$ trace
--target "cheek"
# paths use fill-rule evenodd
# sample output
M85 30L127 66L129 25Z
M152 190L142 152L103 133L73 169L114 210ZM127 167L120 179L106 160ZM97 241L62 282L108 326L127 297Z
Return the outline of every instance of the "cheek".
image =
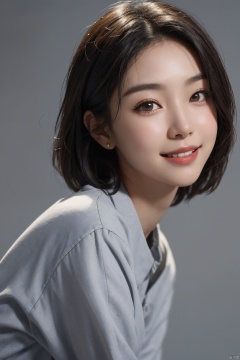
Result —
M206 138L211 142L214 144L217 136L217 128L218 130L217 120L212 114L207 120L205 123L204 129Z
M204 135L205 139L209 140L210 141L215 141L217 133L217 119L215 110L211 107L209 107L203 112L202 112L200 117L198 117L198 125L200 126L202 134Z
M160 145L166 135L166 130L164 126L159 121L155 121L152 119L145 119L144 121L140 120L133 123L121 124L119 123L116 129L115 133L118 147L122 147L123 146L129 148L129 147L140 150L149 149Z

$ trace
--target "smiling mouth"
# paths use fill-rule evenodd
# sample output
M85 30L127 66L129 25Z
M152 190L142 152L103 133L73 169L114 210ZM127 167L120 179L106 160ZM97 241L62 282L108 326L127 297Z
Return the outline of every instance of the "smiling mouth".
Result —
M174 154L167 155L163 155L161 156L172 158L181 157L188 156L195 152L197 149L194 150L182 153Z
M185 152L174 153L170 154L161 154L161 156L169 158L175 158L180 157L178 158L189 156L198 150L201 146L200 146L196 148Z

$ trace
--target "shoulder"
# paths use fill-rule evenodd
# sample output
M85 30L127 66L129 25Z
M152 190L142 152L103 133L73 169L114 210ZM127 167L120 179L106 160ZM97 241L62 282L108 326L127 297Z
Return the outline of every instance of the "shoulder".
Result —
M88 185L86 186L80 191L65 199L61 199L44 212L29 228L28 230L42 233L54 231L66 236L70 233L74 237L81 240L94 231L101 229L105 229L114 232L124 237L125 231L121 230L127 226L123 220L121 215L113 203L111 197L108 193Z
M67 198L59 200L49 208L32 223L20 237L15 245L21 244L27 246L34 247L36 253L38 248L41 254L44 251L54 253L58 257L62 256L83 239L87 237L92 233L97 231L103 229L113 232L120 237L126 239L126 224L121 219L121 215L115 208L110 196L103 191L86 185L82 190Z
M24 232L17 240L4 257L2 261L7 266L12 268L14 263L15 271L17 265L29 268L35 264L42 261L43 268L47 269L54 268L77 244L81 243L83 239L87 238L92 239L91 233L98 232L99 234L114 233L115 242L118 237L124 243L128 241L128 226L115 206L110 196L105 192L88 185L78 192L68 198L59 200L38 217Z
M75 254L73 258L79 260L84 258L90 248L93 255L96 251L93 248L98 246L112 248L112 251L124 254L129 254L129 248L126 244L127 240L127 226L121 218L121 214L117 211L109 195L102 191L94 188L90 186L86 186L79 192L68 198L59 200L49 208L32 223L13 245L1 261L1 269L5 275L5 285L14 284L12 287L19 299L22 292L18 285L17 278L21 279L21 283L25 282L29 284L25 286L26 294L21 297L28 297L25 302L33 304L43 290L50 279L58 267L66 257L71 258L71 254ZM35 280L31 279L31 274L35 274ZM77 251L78 257L75 256Z

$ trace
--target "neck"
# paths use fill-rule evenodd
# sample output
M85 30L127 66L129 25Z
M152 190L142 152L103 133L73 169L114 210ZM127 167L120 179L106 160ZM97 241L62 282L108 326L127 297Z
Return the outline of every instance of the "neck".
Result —
M125 181L124 184L132 200L139 218L144 234L146 238L150 234L160 221L166 212L169 208L175 196L178 189L177 187L170 186L166 185L166 186L158 183L149 185L141 183L137 181L135 182Z

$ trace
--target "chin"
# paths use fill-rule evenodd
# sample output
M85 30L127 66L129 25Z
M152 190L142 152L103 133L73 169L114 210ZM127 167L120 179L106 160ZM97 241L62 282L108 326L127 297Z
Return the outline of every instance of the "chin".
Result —
M184 180L182 181L178 181L178 185L176 186L181 187L187 187L192 185L198 180L199 176L198 177L193 179L192 181L189 179L185 181Z
M176 179L178 180L172 185L179 187L187 187L193 185L198 179L201 173L200 171L199 173L195 174L197 173L192 174L188 174L188 176L180 176Z

